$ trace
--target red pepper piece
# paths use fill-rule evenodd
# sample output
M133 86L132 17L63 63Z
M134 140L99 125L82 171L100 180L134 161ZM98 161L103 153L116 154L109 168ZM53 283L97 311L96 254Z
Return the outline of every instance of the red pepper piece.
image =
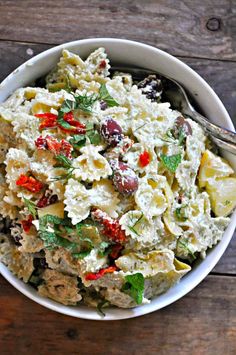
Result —
M144 151L144 152L140 154L139 159L139 163L141 167L146 167L150 162L150 154L146 151Z
M41 182L30 176L27 176L23 174L22 173L18 179L17 178L16 185L19 186L23 187L29 191L35 193L39 192L43 187L44 186Z
M27 220L22 220L21 222L23 230L27 233L29 232L32 225L33 217L34 216L30 215L29 216Z
M51 151L56 155L62 154L63 155L64 155L70 159L72 158L71 153L71 152L73 148L67 141L63 139L60 141L48 135L44 138L42 136L38 137L36 141L35 142L36 147L39 149L47 149Z
M115 266L111 266L106 268L101 269L97 272L96 273L92 273L92 272L87 274L85 277L85 278L87 281L90 280L97 280L101 278L103 276L108 273L113 273L113 272L118 270L119 269Z
M106 67L106 62L104 59L100 62L99 67L101 69L105 69Z
M112 246L112 250L110 254L109 253L109 257L110 257L115 260L116 259L121 255L121 252L124 247L120 244L116 244Z
M102 224L104 228L103 228L102 232L105 236L114 241L118 243L121 243L126 241L126 237L124 231L122 230L118 220L114 219L110 217L104 212L98 209L95 209L92 213L92 215L93 219L97 221L101 224Z
M35 114L35 117L42 119L42 123L41 121L39 128L40 131L46 128L53 128L57 126L57 115L53 114L48 112L49 113Z
M67 133L84 134L86 133L86 126L78 121L74 119L74 117L73 112L67 112L69 113L65 113L63 117L65 122L66 122L71 125L71 128L69 129L62 127L64 126L59 125L60 129L65 132Z

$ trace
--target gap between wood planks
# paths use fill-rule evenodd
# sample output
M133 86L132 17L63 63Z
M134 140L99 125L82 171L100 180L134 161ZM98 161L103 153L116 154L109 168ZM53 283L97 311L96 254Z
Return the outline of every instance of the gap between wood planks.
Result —
M217 61L224 62L235 63L236 61L236 59L231 59L219 58L221 59L215 58L211 58L203 56L194 56L178 54L179 53L173 54L169 51L163 50L163 51L168 53L175 57L180 58L186 59L190 58L192 59L207 60L217 62ZM53 47L61 45L61 44L70 42L70 41L59 43L48 43L36 41L37 42L27 41L22 41L14 40L10 39L0 38L0 42L11 42L15 44L24 45L44 45L49 47L48 49ZM87 37L89 38L82 38L77 40L90 39L93 37ZM161 49L154 45L149 45L153 47L159 49ZM103 38L101 37L94 37L96 39ZM116 37L112 37L115 39L116 39Z

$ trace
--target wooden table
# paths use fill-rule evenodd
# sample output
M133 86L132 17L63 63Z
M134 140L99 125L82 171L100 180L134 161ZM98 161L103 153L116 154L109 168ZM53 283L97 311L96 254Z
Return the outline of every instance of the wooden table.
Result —
M38 53L57 44L77 39L108 36L126 38L147 43L165 50L187 63L206 79L223 101L232 118L236 120L236 0L209 0L201 1L187 0L183 1L173 0L101 0L72 0L68 1L30 0L0 0L0 81L21 63ZM200 285L181 300L162 310L139 318L114 322L100 322L80 320L57 314L34 303L21 294L0 277L0 354L105 354L157 354L230 355L236 354L236 240L234 239L219 263L211 273Z

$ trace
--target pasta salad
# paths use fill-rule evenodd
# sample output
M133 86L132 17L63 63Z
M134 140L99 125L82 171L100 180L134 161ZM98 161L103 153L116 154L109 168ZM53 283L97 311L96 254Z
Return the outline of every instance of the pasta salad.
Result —
M162 100L163 89L161 80L152 74L139 83L135 82L130 74L117 72L110 76L110 63L104 48L99 48L89 55L85 61L75 54L63 49L61 58L55 69L48 74L43 85L17 89L0 107L0 259L16 276L37 289L39 294L65 305L76 305L81 303L101 309L109 304L126 309L150 302L153 297L165 292L191 270L191 266L196 259L205 257L206 251L220 241L229 221L229 215L236 206L236 178L233 170L227 161L217 155L212 143L198 124L178 111L172 110L169 103Z

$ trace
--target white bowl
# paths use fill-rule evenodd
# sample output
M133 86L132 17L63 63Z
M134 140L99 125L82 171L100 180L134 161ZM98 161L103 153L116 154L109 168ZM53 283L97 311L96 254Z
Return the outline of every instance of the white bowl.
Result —
M62 49L66 48L71 51L77 53L84 58L92 51L101 46L105 48L112 62L148 68L174 78L185 86L195 97L202 110L205 114L212 122L217 123L229 129L234 130L233 125L227 112L219 98L210 87L198 74L185 64L179 60L163 51L141 43L120 39L100 38L98 39L88 39L71 42L55 47L44 52L27 61L7 77L0 85L0 102L2 102L13 92L18 88L27 86L37 78L45 74L56 64L59 59ZM162 308L181 298L201 282L214 267L224 252L232 237L236 223L236 212L231 218L231 222L224 234L221 242L208 252L206 257L203 261L199 261L192 271L183 278L180 282L165 293L153 299L150 304L140 306L133 309L110 309L106 310L106 317L102 318L95 309L84 306L73 307L65 306L48 299L42 297L31 287L25 284L14 276L4 265L0 263L0 272L14 287L34 301L44 306L57 312L76 317L81 318L97 320L114 320L130 318L140 316ZM224 156L226 156L234 167L236 167L236 160L229 154Z

